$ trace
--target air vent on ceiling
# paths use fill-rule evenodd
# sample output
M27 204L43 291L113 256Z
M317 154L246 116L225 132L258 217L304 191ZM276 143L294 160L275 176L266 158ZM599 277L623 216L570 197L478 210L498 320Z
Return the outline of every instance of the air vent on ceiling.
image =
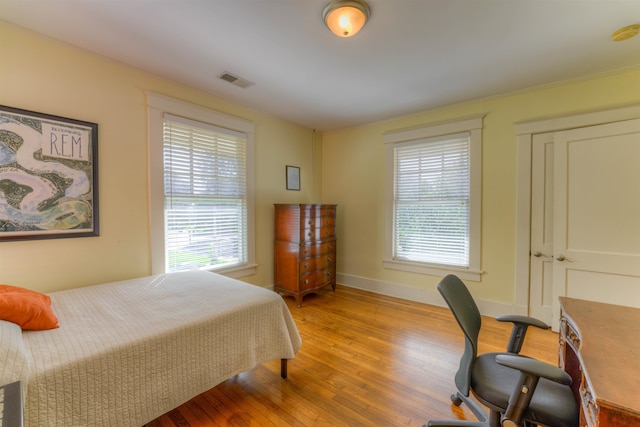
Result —
M244 89L254 85L254 83L242 78L228 72L224 72L219 78L223 80L233 84Z

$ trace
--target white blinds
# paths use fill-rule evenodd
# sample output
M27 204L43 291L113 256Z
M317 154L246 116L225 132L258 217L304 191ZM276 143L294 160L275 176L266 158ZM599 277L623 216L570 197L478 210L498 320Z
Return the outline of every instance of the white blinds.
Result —
M394 156L395 165L394 212L395 239L394 244L394 259L467 267L469 263L469 208L470 186L470 145L468 132L440 138L435 138L396 145Z
M165 114L163 125L164 159L165 237L166 266L168 271L178 271L206 267L225 267L246 262L247 254L247 225L246 136L241 133L170 115Z

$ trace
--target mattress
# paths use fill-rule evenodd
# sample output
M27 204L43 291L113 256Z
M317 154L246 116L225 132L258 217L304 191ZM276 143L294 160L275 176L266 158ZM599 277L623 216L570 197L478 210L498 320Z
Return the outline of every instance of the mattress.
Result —
M29 378L25 388L25 426L141 426L227 379L268 360L293 358L301 345L301 340L288 308L280 296L272 291L209 272L192 271L160 275L51 293L52 307L59 320L60 327L50 331L22 331L29 368Z

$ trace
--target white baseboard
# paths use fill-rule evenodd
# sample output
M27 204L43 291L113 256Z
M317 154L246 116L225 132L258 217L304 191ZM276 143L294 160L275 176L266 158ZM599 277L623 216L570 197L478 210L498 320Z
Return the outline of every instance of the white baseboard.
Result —
M446 307L446 305L439 293L435 290L413 288L393 283L376 280L363 277L337 273L336 278L337 283L346 286L385 295L408 300L418 302L439 306Z
M436 289L419 289L388 282L371 279L363 277L337 273L336 276L336 281L341 285L389 296L432 305L446 307L446 304L439 293ZM476 299L476 303L481 314L495 318L500 315L513 314L517 314L526 315L527 311L526 306L525 308L496 301Z

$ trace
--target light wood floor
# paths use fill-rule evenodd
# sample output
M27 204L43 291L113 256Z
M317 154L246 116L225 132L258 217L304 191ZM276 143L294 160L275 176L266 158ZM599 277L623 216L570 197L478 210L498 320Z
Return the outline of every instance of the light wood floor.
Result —
M298 326L303 342L301 350L289 364L289 377L284 381L279 374L280 360L268 362L230 379L148 424L148 427L255 426L421 426L431 419L474 419L469 411L451 405L449 396L455 389L453 379L463 347L462 334L448 309L379 295L338 285L337 292L326 291L319 295L309 295L304 298L302 307L297 308L292 298L285 298ZM558 334L533 328L528 333L523 353L556 364ZM504 350L510 334L510 324L503 324L489 317L483 319L483 326L480 338L480 353Z

